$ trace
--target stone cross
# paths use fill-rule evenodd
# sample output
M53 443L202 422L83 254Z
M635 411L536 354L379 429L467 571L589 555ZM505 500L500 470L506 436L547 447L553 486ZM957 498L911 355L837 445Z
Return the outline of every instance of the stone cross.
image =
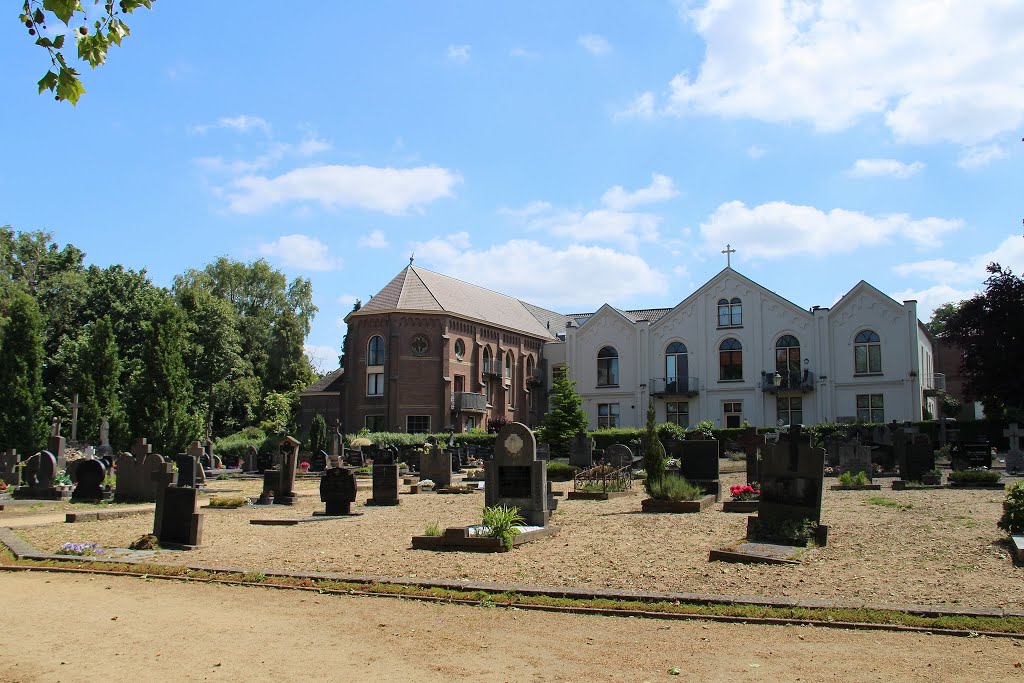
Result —
M1009 437L1010 452L1019 450L1019 440L1021 436L1024 436L1024 432L1019 427L1017 423L1010 424L1008 429L1003 429L1003 435Z
M731 254L736 252L736 250L731 248L731 244L727 244L726 248L720 252L727 256L727 267L731 267Z
M142 437L136 439L131 448L131 453L136 459L138 463L142 462L146 455L152 453L152 445L147 443L147 439Z
M71 410L71 442L77 442L77 429L78 411L81 406L79 402L79 395L77 392L73 394L73 400L67 405Z

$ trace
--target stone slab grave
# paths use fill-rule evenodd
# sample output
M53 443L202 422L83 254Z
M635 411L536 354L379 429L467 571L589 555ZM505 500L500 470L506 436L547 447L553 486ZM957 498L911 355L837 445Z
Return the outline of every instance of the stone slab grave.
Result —
M153 477L167 463L161 455L152 453L152 447L145 438L137 438L131 448L131 453L122 453L116 460L117 475L114 499L117 502L156 502L158 494L157 484Z
M508 550L499 539L483 535L485 530L480 526L447 528L441 536L413 536L412 541L412 549L423 550L448 551L503 552ZM522 532L514 537L513 547L558 534L558 528L554 526L536 527L522 527Z
M700 486L706 495L714 495L716 503L721 497L721 486L719 462L719 443L716 439L703 440L670 441L666 446L667 457L679 459L679 474L689 482Z
M59 500L67 496L65 492L55 487L54 481L58 471L56 457L48 451L43 451L28 458L22 470L22 485L14 491L13 497L17 499L32 499Z
M293 505L297 498L294 488L300 442L291 436L287 436L279 443L281 464L264 471L264 479L262 492L256 504L267 505L265 504Z
M203 528L203 514L198 511L198 491L193 487L180 487L169 485L174 476L172 464L166 463L152 476L158 490L154 517L154 534L158 539L161 548L190 550L201 547Z
M106 474L106 468L100 460L91 459L77 461L76 473L77 483L71 497L71 502L97 502L105 499L106 493L103 489L103 484Z
M419 470L421 480L428 479L434 482L435 488L446 488L451 486L452 480L452 455L450 451L443 450L435 443L430 446L429 451L420 457Z
M509 423L500 430L495 440L495 454L493 460L485 463L485 506L503 505L517 508L529 526L546 527L550 518L550 506L547 482L547 463L536 458L536 442L532 431L523 423Z
M766 442L764 435L759 435L754 427L747 427L744 431L741 441L746 458L746 479L747 483L759 482L759 462L761 449Z
M1020 437L1024 435L1024 430L1020 429L1017 423L1012 423L1001 433L1009 439L1009 449L1006 456L1005 463L1005 469L1007 473L1019 473L1024 472L1024 452L1020 447Z
M820 524L825 450L820 448L812 448L801 436L799 426L793 426L789 434L782 435L777 444L767 444L762 452L761 473L761 499L757 515L748 518L747 537L733 544L712 550L708 559L737 562L760 562L777 563L781 560L800 560L806 553L806 547L789 545L778 540L778 532L789 526L800 526L806 523L813 526L813 539L818 546L827 544L828 527Z
M391 506L400 504L399 495L400 484L399 473L399 466L395 464L375 464L372 468L372 497L366 501L366 505L383 506Z
M901 475L900 479L893 482L893 489L905 488L908 482L931 483L937 485L941 481L933 480L925 481L931 477L931 473L935 468L935 458L933 444L927 434L914 434L910 442L904 446L902 458L899 465Z
M977 441L975 442L957 442L952 445L951 454L951 470L958 471L980 468L991 469L992 463L991 447L987 441Z
M569 447L569 465L589 470L593 465L594 440L584 432L580 432L570 440Z

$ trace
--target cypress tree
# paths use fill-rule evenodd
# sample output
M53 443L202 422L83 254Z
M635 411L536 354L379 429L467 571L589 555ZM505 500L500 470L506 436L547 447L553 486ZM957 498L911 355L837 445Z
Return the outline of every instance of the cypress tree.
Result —
M0 384L5 394L0 403L0 446L17 449L24 454L35 453L45 442L47 430L44 408L44 396L42 378L44 359L42 319L35 299L23 291L15 290L6 303L6 310L0 331Z
M542 439L549 444L553 455L565 458L568 454L570 441L574 436L588 427L588 417L582 406L582 399L575 389L576 382L571 380L567 371L556 376L553 382L553 394L550 400L550 410L544 417L540 431Z

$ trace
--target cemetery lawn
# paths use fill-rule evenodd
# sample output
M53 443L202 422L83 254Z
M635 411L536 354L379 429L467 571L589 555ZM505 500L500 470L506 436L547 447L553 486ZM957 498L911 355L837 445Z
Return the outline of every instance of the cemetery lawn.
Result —
M1024 609L1024 568L1014 568L996 525L1004 495L996 491L956 490L915 490L883 491L824 491L822 520L830 526L829 546L813 550L801 566L748 565L707 562L708 550L743 537L747 515L722 513L720 502L704 513L685 515L640 513L643 489L637 484L629 495L608 501L561 501L551 521L560 527L559 535L521 546L509 553L487 554L411 550L411 538L436 521L443 527L478 523L483 502L483 492L464 496L402 495L399 507L364 507L370 491L360 489L354 509L360 516L282 527L250 525L249 519L306 517L321 509L316 480L298 479L296 489L302 496L294 507L205 510L203 548L189 552L160 552L155 560L169 564L238 567L250 570L318 571L391 578L458 579L516 585L557 586L698 593L719 595L830 599L844 603L931 604ZM94 542L106 547L124 547L153 528L150 514L105 521L23 528L16 532L40 551L52 552L65 542ZM246 496L258 495L259 481L214 482L217 487L243 489ZM742 481L742 474L723 475L723 490ZM556 490L568 491L572 483L555 483Z

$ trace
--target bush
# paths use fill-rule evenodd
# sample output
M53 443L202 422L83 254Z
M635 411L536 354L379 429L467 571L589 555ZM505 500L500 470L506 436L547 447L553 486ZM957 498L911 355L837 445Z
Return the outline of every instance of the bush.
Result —
M489 537L500 539L505 548L509 550L513 547L515 537L522 532L516 527L525 523L525 520L520 516L518 507L508 507L501 505L488 507L484 506L482 518L483 526L487 528Z
M230 509L235 508L239 508L248 504L248 498L242 497L212 497L209 501L208 506L214 508L226 508Z
M502 416L497 416L488 419L486 425L486 431L490 434L496 434L505 426L509 424L509 420Z
M972 470L954 471L950 472L949 477L949 481L956 483L960 483L969 484L973 483L984 484L994 484L999 482L1001 478L1000 473L995 471L982 469L970 469Z
M807 546L814 537L819 524L812 519L794 520L785 520L781 522L771 523L759 518L752 521L752 540L798 546Z
M547 467L547 476L550 481L564 482L572 480L580 468L563 463L557 462L548 462Z
M1006 532L1010 535L1019 534L1024 532L1024 482L1016 482L1009 490L1003 504L1003 513L1001 518L998 523L998 527Z
M689 482L685 478L675 475L666 475L659 480L652 482L649 478L645 483L645 488L649 496L654 500L678 502L683 501L692 501L700 499L705 495L702 488Z
M440 522L435 522L428 524L423 535L431 537L438 537L442 535L442 532Z
M838 481L841 486L862 486L869 485L870 481L867 475L863 470L855 475L850 472L844 472L839 476Z

